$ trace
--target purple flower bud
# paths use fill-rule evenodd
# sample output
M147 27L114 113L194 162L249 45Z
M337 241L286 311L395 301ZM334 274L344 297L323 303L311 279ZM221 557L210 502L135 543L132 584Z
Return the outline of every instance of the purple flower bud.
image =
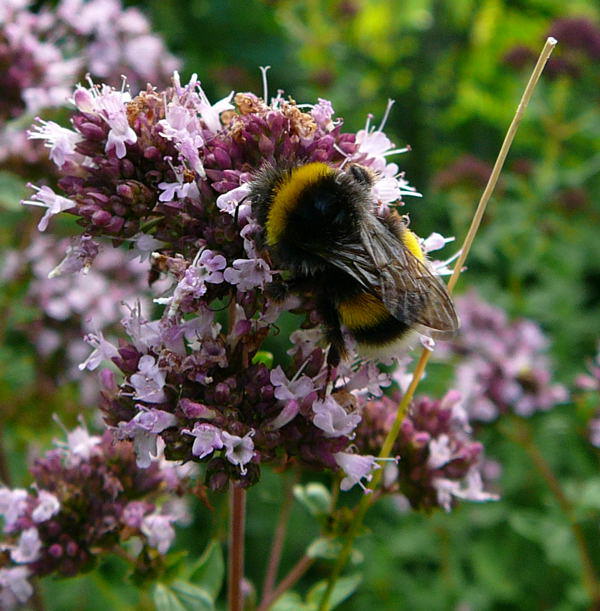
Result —
M219 383L215 386L214 395L214 399L216 404L220 406L227 405L230 399L231 393L231 389L227 384L223 383Z
M231 158L225 149L220 147L214 147L213 153L215 160L216 164L222 168L226 168L231 167L232 163Z
M263 134L261 134L258 144L258 148L261 153L264 157L268 158L272 156L275 149L275 146L273 142Z
M216 413L205 405L193 401L187 398L182 398L179 402L179 407L187 418L194 419L211 419L215 417Z
M60 532L61 532L62 528L60 524L56 521L53 520L46 524L44 526L49 536L53 538L57 537Z
M116 193L121 197L131 202L134 200L135 195L131 184L123 182L118 185L116 189Z
M116 377L114 372L112 370L105 368L100 371L99 375L102 387L107 391L111 392L115 392L117 389Z
M162 157L162 153L157 147L153 146L149 146L144 149L143 154L144 158L154 161L159 161Z
M110 221L105 227L106 231L111 234L118 234L124 225L124 219L119 217L113 216Z
M78 545L73 541L69 541L66 546L65 550L67 555L71 557L75 557L78 553L79 549Z
M78 123L77 128L83 137L91 141L96 141L100 142L106 138L106 130L102 127L93 123L84 120L84 121Z
M48 554L54 558L59 559L63 556L64 552L64 551L60 544L56 543L51 545L48 549Z
M111 214L109 212L102 210L98 210L93 214L91 219L93 223L100 227L105 227L111 222L112 218Z

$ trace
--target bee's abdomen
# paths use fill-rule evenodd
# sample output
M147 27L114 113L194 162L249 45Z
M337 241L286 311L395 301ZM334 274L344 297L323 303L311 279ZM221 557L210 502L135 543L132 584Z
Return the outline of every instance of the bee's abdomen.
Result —
M375 347L388 345L394 343L399 339L405 336L409 330L411 326L393 317L378 298L366 292L361 292L339 302L337 306L340 320L352 334L359 344Z

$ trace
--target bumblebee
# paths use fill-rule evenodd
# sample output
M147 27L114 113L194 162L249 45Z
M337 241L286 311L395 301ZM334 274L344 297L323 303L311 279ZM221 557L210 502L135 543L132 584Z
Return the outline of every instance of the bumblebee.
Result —
M290 289L294 291L309 290L314 293L318 310L325 322L326 338L330 344L328 362L333 366L348 355L342 327L346 327L358 343L359 352L367 356L396 355L416 331L438 339L453 336L459 325L454 306L444 286L429 270L417 238L408 228L405 220L394 211L384 218L375 215L372 189L375 177L367 168L354 164L345 170L335 169L324 163L313 163L280 169L269 164L261 169L251 184L249 197L256 217L264 229L264 242L275 264L291 272Z

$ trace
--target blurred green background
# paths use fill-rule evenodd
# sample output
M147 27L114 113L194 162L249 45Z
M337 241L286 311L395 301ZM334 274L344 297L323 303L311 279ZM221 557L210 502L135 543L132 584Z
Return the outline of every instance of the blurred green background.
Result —
M219 0L126 2L145 10L173 53L184 59L183 77L197 72L210 100L220 99L232 89L262 92L259 66L271 65L268 75L270 92L282 89L299 103L328 98L351 132L362 128L370 112L378 124L390 98L396 100L385 130L399 148L409 144L413 151L395 159L424 198L406 201L414 231L424 236L435 230L462 239L542 41L568 18L586 18L600 35L600 9L589 1L533 0L306 0ZM401 512L391 500L378 504L367 520L369 533L358 541L366 576L357 594L338 607L345 610L452 609L460 610L592 608L582 585L582 568L570 524L579 524L588 542L596 573L600 570L600 478L597 451L587 442L585 426L599 398L576 396L573 402L532 418L521 437L503 421L478 432L488 456L502 465L497 485L503 499L486 505L463 504L450 514L420 515ZM557 380L569 385L595 351L600 331L600 205L598 201L600 158L600 43L572 27L561 40L522 124L459 289L474 285L487 300L508 310L511 316L528 316L539 322L550 339ZM31 314L18 309L7 312L8 340L3 350L2 385L8 453L16 481L22 476L27 444L34 440L45 448L58 429L49 430L47 439L30 425L37 420L40 398L45 397L44 412L60 411L69 423L78 409L68 386L47 395L39 388L15 411L12 398L22 393L35 366L33 354L16 332L11 336L11 316L23 321ZM109 563L91 577L44 584L52 609L147 608L148 602L123 585L118 564ZM281 477L266 473L263 482L249 493L247 575L260 585L281 492ZM282 569L291 568L317 530L304 509L295 505ZM194 525L181 531L180 548L199 554L215 526L206 509L198 505ZM567 510L536 468L535 453L541 451L569 501ZM299 590L328 574L328 563L317 563L300 583ZM7 244L22 213L14 211L1 236ZM430 375L429 387L442 392L434 379L450 379L439 365ZM19 298L18 290L2 297L5 302Z

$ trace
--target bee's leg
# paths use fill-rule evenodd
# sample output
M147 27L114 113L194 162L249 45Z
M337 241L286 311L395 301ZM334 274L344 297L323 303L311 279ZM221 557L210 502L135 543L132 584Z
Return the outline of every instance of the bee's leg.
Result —
M288 282L282 281L275 281L277 282L272 282L266 286L264 292L267 297L271 300L277 303L281 303L285 301L290 292L290 286Z
M236 225L238 224L239 210L243 203L248 199L249 195L247 195L241 199L238 203L235 209L234 218L234 224Z
M302 294L311 293L314 289L315 281L311 278L303 276L295 276L284 281L280 276L279 278L265 287L265 292L268 297L274 301L281 303L287 298L290 293Z
M318 309L325 320L326 332L326 337L330 345L327 361L330 366L335 367L339 364L340 360L346 356L346 348L344 338L340 326L340 322L337 310L331 303L327 303L324 309L321 302Z
M340 350L334 343L330 343L330 346L327 357L328 373L328 382L330 378L331 369L336 367L339 365L341 358Z
M327 375L324 393L332 381L333 375L333 371L339 364L342 359L345 358L347 353L344 338L341 330L339 317L337 309L330 299L322 294L318 301L318 309L325 322L325 331L326 337L330 345L327 357Z

